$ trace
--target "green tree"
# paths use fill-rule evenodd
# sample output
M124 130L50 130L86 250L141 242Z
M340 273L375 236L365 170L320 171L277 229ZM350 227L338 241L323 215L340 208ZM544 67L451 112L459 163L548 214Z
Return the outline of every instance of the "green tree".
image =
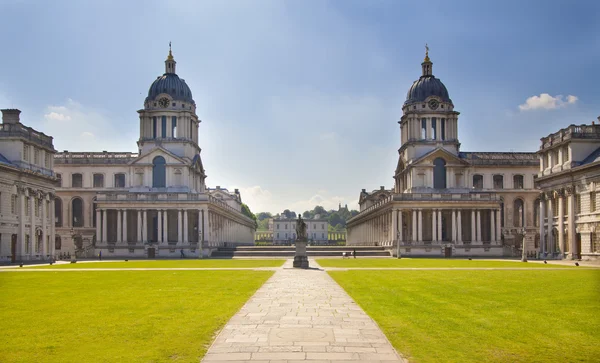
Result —
M253 219L255 224L255 228L257 225L257 217L253 214L248 206L244 203L242 203L241 208L243 214Z

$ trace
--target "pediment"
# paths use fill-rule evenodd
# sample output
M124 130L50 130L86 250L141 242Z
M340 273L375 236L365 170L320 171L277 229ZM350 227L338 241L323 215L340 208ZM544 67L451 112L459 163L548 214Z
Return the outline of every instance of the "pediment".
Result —
M145 165L152 164L155 157L160 156L164 157L167 165L175 165L179 164L183 166L188 164L186 160L161 147L157 147L148 153L140 156L136 159L131 162L130 165Z
M432 165L434 160L438 158L442 158L446 161L446 165L451 164L468 166L469 164L468 162L462 159L446 150L442 148L436 148L413 162L413 166L420 165L428 165L428 166Z

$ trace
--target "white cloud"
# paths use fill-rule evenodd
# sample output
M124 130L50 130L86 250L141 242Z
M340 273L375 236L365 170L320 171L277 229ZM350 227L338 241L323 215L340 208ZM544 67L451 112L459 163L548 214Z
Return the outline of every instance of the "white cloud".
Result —
M243 202L249 206L250 210L254 212L254 213L266 211L270 211L272 202L272 195L270 191L264 189L259 185L243 188L238 188L240 192Z
M45 119L50 121L54 120L61 121L67 121L71 119L71 117L62 113L58 113L53 111L49 113L44 115L44 117Z
M574 104L578 101L578 97L569 94L566 98L562 95L558 95L554 97L547 93L543 93L538 96L533 96L528 98L524 104L518 106L521 111L535 110L538 109L545 109L547 110L561 108L569 105Z

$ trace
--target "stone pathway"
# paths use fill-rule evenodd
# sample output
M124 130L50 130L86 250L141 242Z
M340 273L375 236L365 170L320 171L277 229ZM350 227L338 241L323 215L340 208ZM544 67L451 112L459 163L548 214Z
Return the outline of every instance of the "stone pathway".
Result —
M228 323L216 338L202 362L304 362L346 362L350 361L371 362L406 362L395 350L375 323L346 293L325 271L316 269L304 270L290 268L293 260L288 260L256 293ZM311 267L316 267L315 260L310 260Z

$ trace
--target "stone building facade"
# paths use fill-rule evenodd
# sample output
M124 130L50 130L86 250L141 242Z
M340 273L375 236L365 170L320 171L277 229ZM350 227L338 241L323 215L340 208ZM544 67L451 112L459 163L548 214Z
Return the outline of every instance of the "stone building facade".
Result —
M401 142L397 167L394 176L395 184L393 189L381 188L368 193L364 188L359 197L360 213L347 222L348 245L372 245L395 246L393 250L407 256L498 256L517 254L525 240L525 248L528 253L534 253L536 249L534 237L537 228L534 223L534 204L539 193L533 184L539 167L536 153L504 152L461 152L458 131L459 116L444 84L433 75L431 61L427 53L422 66L422 75L409 89L400 122Z
M53 156L55 152L53 138L20 123L20 109L3 109L0 130L0 262L23 262L37 260L51 260L55 254L54 201L55 185L57 180L53 171Z
M541 139L541 145L538 152L540 164L536 185L541 191L536 210L536 225L540 228L535 240L540 240L540 252L544 258L600 259L600 211L598 207L600 190L600 125L590 125L571 125Z
M294 241L296 238L296 219L281 219L275 218L273 221L273 242L277 244L281 244ZM328 232L329 224L327 219L316 218L314 219L303 219L307 226L307 237L310 242L317 244L324 244L328 242Z
M62 183L57 189L56 224L57 232L63 243L61 250L77 251L81 254L126 257L179 257L180 253L194 257L208 256L215 248L228 244L253 244L255 227L254 221L242 213L242 200L238 190L231 192L223 188L210 189L205 185L206 175L200 155L201 151L198 142L200 120L196 113L196 105L189 87L176 73L176 63L170 50L165 65L165 73L153 82L144 103L144 108L139 110L140 136L137 142L139 152L60 152L55 157L56 172Z

